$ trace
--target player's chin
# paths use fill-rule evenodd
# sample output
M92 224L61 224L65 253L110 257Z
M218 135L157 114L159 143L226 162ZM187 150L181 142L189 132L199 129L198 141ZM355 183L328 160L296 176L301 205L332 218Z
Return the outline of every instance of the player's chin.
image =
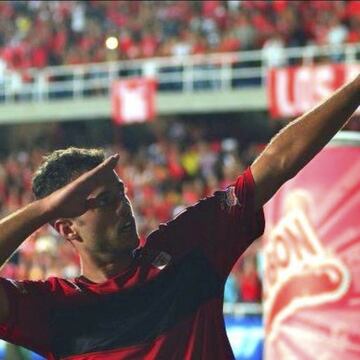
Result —
M136 230L134 230L131 235L129 240L131 245L135 247L137 247L139 244L139 238L137 233Z

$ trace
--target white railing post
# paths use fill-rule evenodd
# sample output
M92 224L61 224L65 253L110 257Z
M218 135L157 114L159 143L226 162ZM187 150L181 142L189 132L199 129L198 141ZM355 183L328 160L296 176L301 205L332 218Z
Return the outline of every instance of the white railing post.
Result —
M193 92L193 83L194 79L193 72L193 61L190 60L189 62L183 62L183 74L182 78L183 84L183 88L185 92Z
M84 72L84 67L76 67L73 74L73 98L81 98L83 97L84 85L84 76L85 70Z
M345 60L344 60L346 64L355 63L356 61L356 48L352 46L348 45L346 45L345 50Z
M42 101L46 99L47 101L48 97L48 84L47 75L46 71L39 71L34 74L34 78L37 80L35 82L36 86L34 86L35 94L34 98L38 101Z
M108 75L109 87L110 87L112 83L116 80L118 76L117 73L117 69L118 69L116 65L113 62L109 64L108 71Z
M314 45L309 45L305 47L303 51L303 65L311 65L314 63L314 59L315 47Z
M229 58L224 58L222 62L221 60L221 69L220 73L221 81L221 89L224 91L231 89L232 71L231 64L231 60L227 59Z

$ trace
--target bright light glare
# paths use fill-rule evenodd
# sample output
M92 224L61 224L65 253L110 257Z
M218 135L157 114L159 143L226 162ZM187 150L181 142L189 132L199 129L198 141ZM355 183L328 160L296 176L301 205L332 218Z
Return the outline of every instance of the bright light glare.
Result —
M113 50L117 48L118 46L118 39L115 37L111 36L107 38L105 43L106 47L110 50Z

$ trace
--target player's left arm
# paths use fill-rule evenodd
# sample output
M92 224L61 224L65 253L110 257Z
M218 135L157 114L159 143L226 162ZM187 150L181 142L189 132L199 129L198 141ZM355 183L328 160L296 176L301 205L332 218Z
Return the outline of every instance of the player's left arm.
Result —
M345 124L352 114L360 104L360 74L355 79L337 90L333 95L310 111L293 121L278 133L254 162L251 166L251 170L253 175L256 187L255 196L256 209L260 209L276 192L282 184L296 175L331 139Z

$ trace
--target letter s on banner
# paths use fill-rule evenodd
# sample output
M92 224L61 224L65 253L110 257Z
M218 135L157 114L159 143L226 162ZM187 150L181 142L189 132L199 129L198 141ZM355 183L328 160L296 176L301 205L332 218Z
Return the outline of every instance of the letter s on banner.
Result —
M155 106L156 84L156 80L149 78L131 78L117 81L112 84L111 98L112 108L112 117L115 124L122 125L150 121L154 119L156 112Z

